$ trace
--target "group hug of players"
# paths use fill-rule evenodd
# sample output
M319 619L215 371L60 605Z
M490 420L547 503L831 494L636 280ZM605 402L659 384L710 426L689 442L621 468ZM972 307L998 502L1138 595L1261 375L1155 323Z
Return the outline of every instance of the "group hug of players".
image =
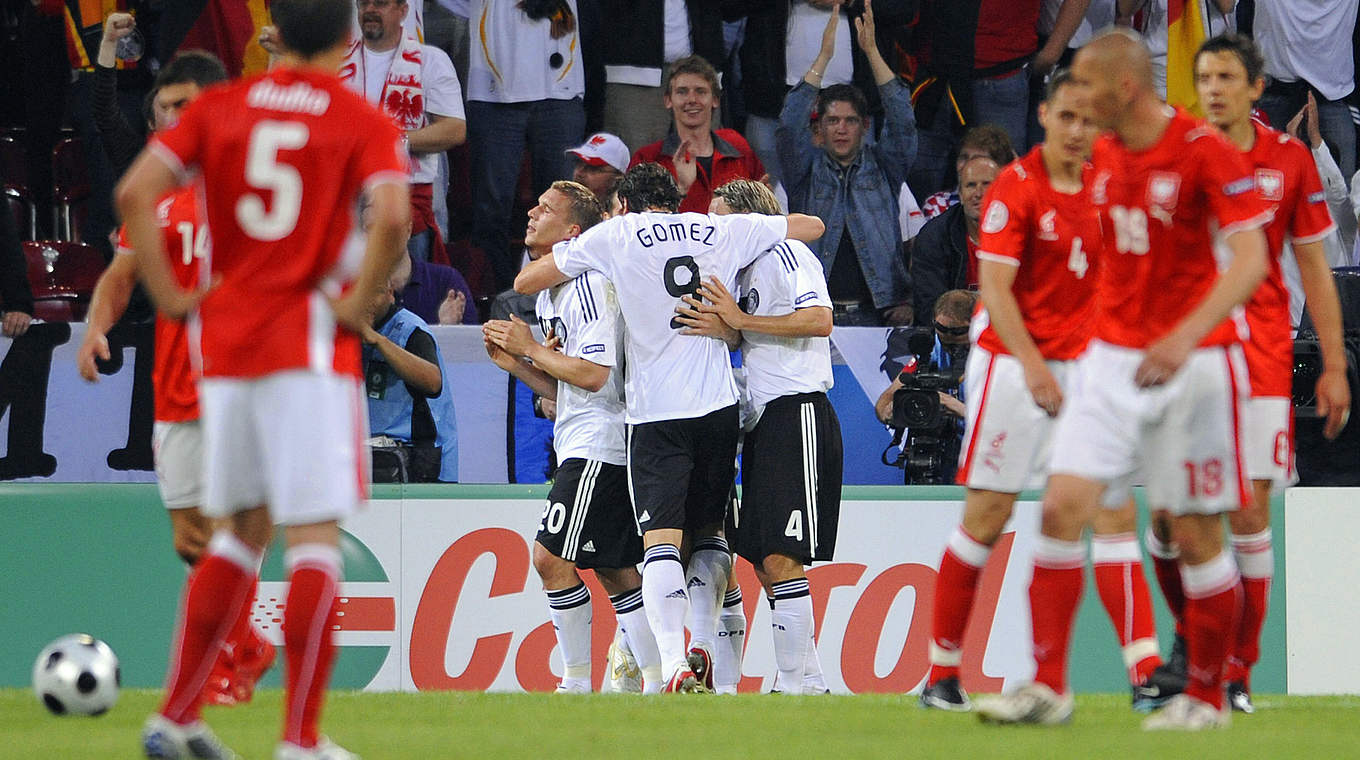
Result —
M1074 711L1065 668L1091 532L1097 588L1117 631L1136 709L1151 711L1144 728L1194 730L1227 725L1227 707L1251 713L1250 684L1274 569L1268 508L1270 490L1292 482L1292 328L1282 262L1293 257L1323 348L1325 368L1316 390L1326 436L1337 435L1350 413L1338 301L1320 242L1334 229L1312 156L1301 143L1252 119L1264 83L1261 55L1250 40L1232 33L1206 41L1196 56L1195 78L1208 123L1158 100L1146 49L1134 36L1112 31L1080 50L1071 69L1053 76L1039 113L1046 141L1002 171L985 201L978 249L981 295L965 377L968 412L959 478L967 488L963 519L945 549L935 590L930 673L920 702L935 709L974 710L960 683L961 647L979 575L1023 488L1047 485L1029 595L1036 670L1032 683L976 704L982 719L1002 723L1064 724ZM544 579L566 670L560 691L589 690L589 593L574 568L595 567L619 614L621 634L611 649L611 677L640 671L647 691L735 691L745 624L728 549L751 561L771 603L779 692L822 690L804 565L832 555L839 502L839 426L828 403L830 310L820 266L798 239L821 230L813 217L782 217L757 183L735 183L717 191L712 211L734 217L671 216L679 201L660 168L643 166L624 177L621 216L539 246L515 287L535 293L546 344L533 343L523 322L488 323L487 348L498 363L558 402L557 453L562 464L540 523L535 563ZM1152 513L1146 543L1176 625L1176 645L1165 663L1159 652L1130 489L1144 483ZM743 497L723 516L741 428ZM743 385L734 381L726 349L741 346ZM609 368L608 376L582 374L576 361ZM1224 514L1233 552L1225 551Z

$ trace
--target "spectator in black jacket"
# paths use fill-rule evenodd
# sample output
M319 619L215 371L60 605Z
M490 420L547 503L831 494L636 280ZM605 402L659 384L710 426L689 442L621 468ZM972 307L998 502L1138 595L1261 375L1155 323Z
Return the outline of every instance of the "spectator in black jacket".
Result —
M27 267L12 215L7 208L0 208L0 333L7 337L16 337L26 332L33 315L33 297L27 278Z
M977 273L976 252L983 197L1001 169L989 157L976 157L965 163L959 172L960 202L927 223L913 242L910 267L914 310L918 324L929 324L933 305L940 295L951 289L977 289Z

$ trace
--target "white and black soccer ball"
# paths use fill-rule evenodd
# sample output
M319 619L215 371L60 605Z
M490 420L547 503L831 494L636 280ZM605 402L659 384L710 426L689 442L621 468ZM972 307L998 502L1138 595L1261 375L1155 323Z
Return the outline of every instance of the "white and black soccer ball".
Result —
M54 640L40 652L33 669L33 686L38 699L55 715L102 715L114 705L118 697L121 679L118 658L107 644L87 634L70 634Z

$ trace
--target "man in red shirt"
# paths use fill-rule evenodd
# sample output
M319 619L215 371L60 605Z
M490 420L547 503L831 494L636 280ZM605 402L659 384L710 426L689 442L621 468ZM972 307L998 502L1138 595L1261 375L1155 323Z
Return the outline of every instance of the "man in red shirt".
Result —
M1067 648L1082 586L1082 531L1099 505L1124 503L1135 476L1147 484L1149 501L1170 509L1173 534L1180 548L1190 680L1184 691L1144 722L1144 729L1196 730L1224 726L1222 672L1241 607L1240 580L1232 557L1223 550L1222 516L1249 503L1241 445L1248 384L1236 325L1229 315L1249 298L1266 274L1266 240L1261 228L1271 215L1241 154L1213 128L1157 99L1148 51L1129 33L1112 31L1079 51L1071 71L1098 125L1113 130L1095 143L1090 194L1108 231L1097 284L1095 333L1077 368L1076 382L1058 420L1030 591L1036 672L1034 682L977 707L984 718L1000 722L1053 724L1069 721L1073 703L1066 679ZM1215 245L1229 262L1220 272Z
M359 336L368 308L400 255L409 218L407 162L396 125L346 87L334 73L343 55L354 8L337 0L275 0L270 9L286 52L276 69L205 93L186 110L177 127L155 136L119 186L117 198L147 291L167 318L180 319L192 312L191 345L201 362L200 400L206 465L204 513L229 520L229 528L217 531L188 583L163 703L142 732L147 757L230 757L199 718L201 688L227 630L248 602L273 522L284 524L289 582L283 625L287 662L284 729L275 760L352 758L318 734L319 715L335 651L330 639L340 576L339 521L355 512L368 489ZM154 211L157 200L193 172L203 176L201 200L214 244L208 258L212 286L190 293L175 283ZM366 239L357 229L360 202L366 196L370 223Z
M661 164L674 176L683 197L679 212L707 213L714 189L734 179L761 180L766 171L743 136L734 129L713 129L713 114L720 104L721 93L716 70L703 57L692 55L671 63L663 103L673 114L673 127L665 139L642 147L635 152L630 166L652 162Z
M920 699L924 707L966 711L971 705L959 679L964 634L980 573L1012 512L1019 491L1037 484L1047 467L1054 424L1079 355L1084 350L1092 329L1097 274L1102 241L1099 213L1089 199L1087 158L1097 131L1081 107L1080 94L1065 71L1056 74L1038 113L1046 141L1002 172L987 195L978 251L982 301L973 321L974 348L970 351L966 376L970 391L959 482L967 486L962 523L950 538L941 563L934 594L930 676ZM1121 510L1105 512L1096 521L1092 556L1102 600L1115 624L1132 683L1139 684L1160 664L1149 595L1139 559L1135 508L1131 502Z
M1320 340L1325 368L1316 385L1318 413L1327 417L1323 435L1334 439L1345 423L1350 404L1340 309L1335 284L1325 257L1322 241L1334 227L1316 166L1308 149L1299 141L1253 120L1250 113L1264 90L1264 59L1251 39L1232 33L1206 40L1195 57L1196 88L1209 122L1220 128L1251 164L1259 191L1274 211L1265 230L1269 246L1268 274L1247 305L1245 313L1251 336L1244 346L1252 392L1244 424L1245 461L1252 488L1251 506L1229 514L1231 542L1242 579L1244 606L1241 624L1228 656L1227 695L1232 709L1252 713L1249 672L1259 657L1259 637L1266 614L1274 566L1269 509L1271 487L1286 487L1294 482L1292 424L1293 346L1288 294L1282 272L1282 260L1292 253L1300 272L1309 311ZM1177 552L1166 520L1156 520L1151 540L1159 566L1173 565ZM1163 566L1157 573L1177 621L1185 619L1180 575Z

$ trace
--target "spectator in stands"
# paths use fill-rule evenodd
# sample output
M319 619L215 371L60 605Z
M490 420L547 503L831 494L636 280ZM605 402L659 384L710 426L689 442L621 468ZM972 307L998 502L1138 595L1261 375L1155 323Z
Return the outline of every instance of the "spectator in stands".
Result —
M663 104L663 73L671 63L694 54L718 66L725 60L722 24L727 3L709 0L600 0L602 54L606 77L604 115L604 130L619 136L632 150L664 138L670 125L670 116Z
M6 207L0 209L0 334L6 337L16 337L25 333L31 321L34 308L32 292L27 279L27 265L12 215Z
M926 318L932 313L931 306L946 291L956 289L976 289L978 281L976 251L983 197L1001 169L990 157L982 156L969 160L960 170L960 202L926 224L914 241L911 257L911 275L913 298L916 314Z
M969 129L963 136L959 144L958 155L955 162L955 177L961 176L962 166L974 158L988 157L1000 167L1004 167L1016 158L1016 153L1008 135L1005 130L996 125L984 124ZM959 202L960 196L956 185L955 190L943 190L928 197L922 205L922 212L927 220L934 218Z
M410 275L400 292L399 302L403 308L413 313L428 324L450 325L479 323L477 311L473 304L473 295L467 281L459 271L451 266L425 261L413 253L408 252L411 266Z
M1155 86L1159 96L1175 105L1188 105L1180 98L1193 97L1193 70L1185 68L1181 87L1168 94L1168 52L1170 45L1168 15L1168 0L1116 0L1116 24L1133 28L1141 34L1150 54ZM1236 16L1234 10L1237 0L1189 0L1199 4L1207 38L1236 28ZM1189 45L1191 52L1199 43L1195 42Z
M826 272L836 325L903 325L911 322L910 284L900 250L897 194L914 159L916 146L915 123L908 89L883 60L875 42L873 10L866 4L865 14L856 22L856 35L874 73L884 107L884 124L877 141L865 143L871 127L863 94L852 85L836 85L819 92L823 75L833 54L839 14L830 14L819 53L801 82L788 93L777 130L780 171L788 194L790 211L817 215L826 223L826 233L813 247ZM814 108L819 118L809 130Z
M603 205L615 193L618 185L628 168L630 160L629 148L618 136L605 132L600 132L590 136L582 145L566 150L568 154L574 157L575 165L572 175L573 180L589 188Z
M456 482L458 478L457 430L450 387L444 382L441 353L427 324L414 314L396 304L394 294L402 290L409 273L410 256L400 259L388 282L388 288L374 301L372 326L363 331L363 359L371 434L374 446L398 449L405 460L408 480L415 482Z
M1252 31L1266 59L1267 88L1258 105L1274 126L1281 127L1304 106L1309 92L1315 96L1321 133L1345 177L1349 178L1356 170L1356 131L1348 106L1344 101L1355 90L1355 70L1352 46L1357 17L1357 3L1353 0L1316 0L1312 2L1257 2Z
M412 232L407 248L420 259L447 262L443 241L434 213L434 195L440 153L465 142L467 131L462 93L456 72L447 54L404 33L403 20L409 10L407 0L358 0L361 39L353 44L339 73L353 90L381 108L404 132L408 148L414 160L411 189Z
M672 174L683 197L679 211L707 213L714 189L734 179L760 180L765 174L764 168L742 136L735 129L713 129L713 117L718 108L721 95L717 72L711 64L700 56L687 56L672 63L668 71L663 103L672 115L672 125L665 139L644 146L634 153L632 164L659 163Z
M498 289L510 288L523 255L509 246L513 202L527 146L532 159L532 187L536 197L554 181L571 176L573 166L565 152L585 135L584 78L581 43L577 28L575 0L527 0L521 3L496 0L472 0L470 19L475 20L478 44L472 45L467 108L470 120L471 185L474 197L472 243L486 253L494 270Z
M129 13L117 12L109 15L104 24L94 69L92 116L105 152L111 164L115 176L121 176L145 143L145 131L129 123L118 105L116 55L118 40L131 34L136 28L135 18ZM145 129L155 130L153 107L145 110ZM148 98L154 98L156 89L154 85Z

